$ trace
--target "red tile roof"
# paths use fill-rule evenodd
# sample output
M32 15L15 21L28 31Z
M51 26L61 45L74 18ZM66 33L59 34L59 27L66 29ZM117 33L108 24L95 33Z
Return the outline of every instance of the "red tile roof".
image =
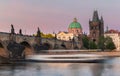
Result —
M105 33L120 33L118 30L111 29L112 30L109 30Z

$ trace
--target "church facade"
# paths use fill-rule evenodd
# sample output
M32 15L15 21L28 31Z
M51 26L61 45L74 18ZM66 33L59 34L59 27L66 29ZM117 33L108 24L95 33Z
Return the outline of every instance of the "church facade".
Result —
M98 42L100 36L104 36L104 23L102 15L101 18L99 18L97 10L95 10L93 14L93 16L92 20L89 20L89 27L90 35L89 35L91 40L95 42L95 43L99 43Z
M74 17L73 22L70 23L68 27L68 32L59 32L57 35L57 39L66 41L70 41L71 40L75 37L82 36L83 32L82 34L82 27L80 23L76 21L78 20L75 18Z

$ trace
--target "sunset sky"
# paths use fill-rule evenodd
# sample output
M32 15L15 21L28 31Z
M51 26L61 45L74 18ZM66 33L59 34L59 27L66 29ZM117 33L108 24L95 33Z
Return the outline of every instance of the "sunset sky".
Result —
M0 0L0 31L3 32L10 32L10 25L13 24L15 28L15 30L17 34L20 28L23 29L23 34L32 34L36 33L37 27L40 27L41 31L45 33L51 33L55 32L57 33L60 31L67 31L69 25L73 20L74 17L76 17L82 26L83 27L83 31L88 33L89 31L88 26L89 28L89 24L88 20L92 18L93 12L94 10L98 10L99 16L103 16L105 28L108 26L113 29L119 30L120 26L120 0Z

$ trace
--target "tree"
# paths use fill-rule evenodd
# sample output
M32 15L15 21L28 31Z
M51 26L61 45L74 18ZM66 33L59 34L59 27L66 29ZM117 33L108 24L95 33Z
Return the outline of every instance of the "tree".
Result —
M115 45L112 39L113 38L107 37L105 39L106 50L107 49L111 50L116 49Z
M45 37L48 38L53 38L55 37L51 34L46 34Z
M55 37L51 34L45 34L42 32L40 32L41 37L44 38L53 38ZM36 36L36 34L33 34L33 36Z
M83 46L87 49L89 49L89 39L85 34L82 38Z
M105 40L104 36L100 36L102 37L99 37L98 48L104 50L105 48L105 42L104 44Z
M93 41L89 41L89 49L97 49L97 46L95 42Z

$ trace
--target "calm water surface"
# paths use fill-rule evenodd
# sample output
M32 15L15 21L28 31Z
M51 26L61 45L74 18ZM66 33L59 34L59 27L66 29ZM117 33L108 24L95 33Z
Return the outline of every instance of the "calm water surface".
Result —
M104 61L106 62L100 63L28 63L16 64L12 64L0 65L0 76L120 76L120 58L109 58L111 59Z

